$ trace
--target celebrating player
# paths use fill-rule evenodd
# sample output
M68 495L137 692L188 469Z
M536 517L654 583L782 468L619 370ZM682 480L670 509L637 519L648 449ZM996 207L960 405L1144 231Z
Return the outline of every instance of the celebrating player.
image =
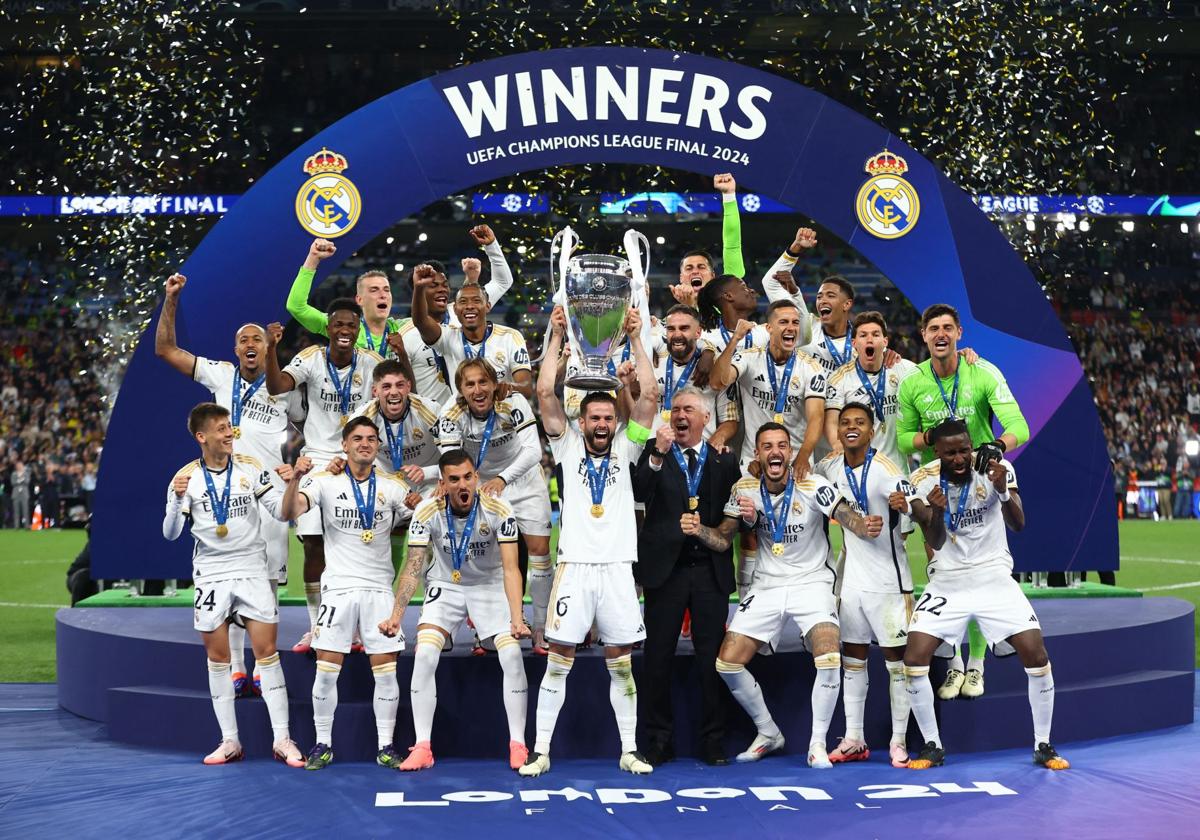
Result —
M372 351L357 349L354 342L364 314L358 304L347 298L338 298L328 305L327 331L330 338L328 347L312 346L298 353L284 371L280 369L275 349L283 330L278 324L269 324L266 353L266 386L272 396L289 392L306 385L308 410L304 426L305 443L303 453L318 470L342 453L342 432L358 409L370 399L373 371L381 356ZM294 653L310 652L313 632L316 628L321 601L321 574L325 564L320 515L314 513L297 520L297 533L304 545L304 572L305 592L311 627L292 648Z
M347 467L340 475L317 471L302 481L312 468L312 459L300 456L282 500L283 517L294 520L309 511L317 513L324 533L327 562L320 579L322 602L312 639L318 661L312 694L316 741L304 767L309 770L321 770L333 761L332 729L337 703L337 683L344 658L357 634L369 658L375 682L373 703L378 737L377 763L390 768L401 760L392 743L399 698L396 670L397 653L403 649L403 636L385 636L379 627L391 614L393 603L392 583L395 576L388 536L412 514L404 500L411 489L401 474L381 473L374 466L381 440L372 420L356 416L340 431ZM337 311L331 318L331 332L336 331Z
M253 456L233 454L235 436L228 409L213 403L202 403L191 410L187 427L201 447L201 458L178 470L168 490L162 535L172 541L180 537L186 521L190 521L194 540L193 577L195 583L194 626L200 633L208 659L208 680L214 711L223 736L219 746L203 760L208 765L224 764L243 758L234 706L235 693L231 673L228 627L231 622L242 621L249 635L274 736L273 754L293 768L304 766L303 756L289 734L289 708L284 676L276 648L278 610L268 571L266 545L262 535L260 506L278 519L282 498L269 473Z
M695 384L703 350L698 345L701 334L699 313L691 307L676 303L668 312L664 320L667 351L657 363L655 373L660 395L659 416L654 422L653 430L669 421L674 394L684 387ZM722 439L728 439L737 433L739 416L735 394L731 395L728 388L718 393L705 389L705 409L710 415L703 434L706 441L721 428Z
M270 396L265 387L264 358L267 338L266 331L259 324L247 323L236 331L234 350L238 365L196 356L177 345L175 325L179 298L188 279L183 275L175 274L167 279L165 299L156 329L155 352L173 368L209 389L215 402L231 412L235 454L253 456L266 468L275 487L282 493L285 483L274 470L282 464L282 448L286 440L290 413L302 411L299 400L290 395ZM268 569L273 591L287 581L288 525L273 516L263 516L258 519L266 547ZM234 622L228 626L232 676L236 694L244 697L261 688L247 678L244 660L245 628Z
M1054 702L1054 681L1040 626L1033 607L1011 575L1013 564L1005 528L1018 531L1024 527L1025 515L1012 464L1002 459L987 459L985 476L972 469L973 448L969 425L961 419L948 419L933 428L927 437L938 458L913 474L911 498L898 491L891 496L891 508L912 514L934 551L930 568L930 582L914 610L909 627L904 662L912 708L926 745L908 767L922 770L943 764L945 752L940 739L928 674L931 657L941 642L958 643L968 621L974 619L998 655L1016 652L1028 676L1028 695L1033 718L1035 763L1056 771L1070 767L1049 742Z
M742 558L742 575L749 575L750 585L729 626L716 663L717 670L759 731L754 740L735 760L753 762L784 747L784 738L766 707L760 687L745 667L763 644L776 645L789 619L796 623L812 652L817 671L811 698L813 721L807 760L810 767L830 768L826 739L840 688L839 628L834 591L836 576L830 562L825 519L830 517L861 539L875 539L882 530L882 519L877 515L864 518L847 505L834 486L817 474L798 481L791 470L793 455L789 432L779 423L769 422L759 428L754 439L758 478L744 478L735 484L721 524L715 528L700 524L693 516L681 522L684 533L695 536L715 551L727 549L740 520L758 533L758 559Z
M654 767L636 750L637 694L631 667L632 645L645 637L632 570L637 554L631 463L636 463L650 434L649 428L658 405L658 390L651 363L640 338L641 319L635 308L627 312L625 328L631 345L641 391L623 435L616 436L617 415L614 397L601 391L590 394L582 402L579 428L569 424L555 390L555 365L564 339L565 317L560 307L552 313L546 359L539 372L537 388L543 424L563 477L563 504L558 567L551 597L555 613L546 630L550 653L538 697L535 748L519 772L525 776L538 776L550 769L549 749L578 643L583 642L595 622L605 645L605 656L611 682L609 694L621 740L620 769L636 774L651 773Z
M715 390L738 384L746 426L742 450L743 467L756 457L755 431L768 421L783 424L790 430L795 460L793 467L797 479L802 479L811 468L813 453L822 434L825 406L826 381L820 366L812 357L798 349L802 314L792 301L776 301L769 306L767 315L770 340L766 348L739 349L743 339L754 326L747 321L739 321L731 342L716 360L709 385Z
M714 187L720 193L722 202L722 272L740 278L746 276L741 244L740 216L736 191L736 180L731 173L720 173L714 176ZM677 302L695 308L700 290L716 277L715 266L711 255L705 250L693 250L685 254L680 260L678 282L668 288Z
M866 760L870 754L864 735L864 716L868 685L867 661L869 645L874 640L881 647L888 672L892 719L892 732L889 750L892 765L900 768L908 762L906 743L910 707L905 682L903 660L906 630L912 607L912 583L905 545L906 518L889 507L891 492L911 492L907 477L894 460L873 445L877 406L852 401L842 406L838 419L838 451L819 462L815 471L833 484L852 509L864 517L887 517L886 529L877 537L865 539L848 530L844 537L844 564L839 595L839 611L846 734L829 756L832 763Z
M399 583L392 615L379 626L384 635L392 636L399 632L404 611L417 587L427 578L424 603L419 622L410 693L416 742L398 769L408 771L432 768L431 733L437 698L435 673L443 647L465 618L471 620L481 640L493 639L503 673L503 700L509 726L509 767L519 769L529 754L525 744L527 681L518 639L529 634L522 615L523 580L518 566L517 526L512 509L504 500L479 493L479 474L469 453L458 448L442 454L439 463L445 495L426 500L415 511L409 533L407 565Z
M402 473L408 482L419 495L431 490L438 477L437 463L439 454L436 437L439 407L412 391L414 377L406 360L389 359L377 364L372 375L373 397L355 416L365 416L376 424L382 442L376 462L377 470Z
M824 319L816 317L808 310L803 294L793 276L792 271L803 253L816 247L817 241L816 231L808 227L799 227L796 232L793 242L768 269L762 280L763 290L769 302L788 300L794 302L801 314L801 337L800 344L804 346L821 341ZM818 312L821 308L820 290L818 296ZM815 355L807 346L806 351ZM853 298L852 287L849 295Z

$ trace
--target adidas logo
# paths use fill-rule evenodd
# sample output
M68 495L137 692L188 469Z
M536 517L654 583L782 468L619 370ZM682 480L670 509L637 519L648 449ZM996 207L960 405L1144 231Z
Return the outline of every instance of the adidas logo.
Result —
M337 496L338 501L339 500L344 501L348 501L348 496L344 493L342 493Z
M760 374L755 377L754 381L757 382L765 382L765 376L761 374Z

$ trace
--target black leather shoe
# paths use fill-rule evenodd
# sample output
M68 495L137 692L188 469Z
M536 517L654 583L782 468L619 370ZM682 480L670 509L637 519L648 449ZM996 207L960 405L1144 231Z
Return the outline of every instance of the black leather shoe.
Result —
M716 745L701 748L700 759L706 764L710 766L725 766L729 764L729 760L723 748Z
M674 760L675 756L674 750L671 745L664 743L653 743L640 750L647 763L657 767Z

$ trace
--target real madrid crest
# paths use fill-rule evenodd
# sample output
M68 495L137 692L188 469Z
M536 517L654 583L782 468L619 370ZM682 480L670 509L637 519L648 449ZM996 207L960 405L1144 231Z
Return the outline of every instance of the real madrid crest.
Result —
M295 206L298 221L305 230L315 236L331 239L344 235L352 229L360 217L362 208L360 196L354 184L341 173L349 167L345 157L323 147L319 152L309 157L304 163L303 171L311 176L298 190Z
M901 157L885 150L867 160L864 169L871 176L860 188L855 201L855 209L859 224L875 237L887 239L899 238L910 232L918 220L920 207L919 197L914 187L901 176L908 171L907 162Z

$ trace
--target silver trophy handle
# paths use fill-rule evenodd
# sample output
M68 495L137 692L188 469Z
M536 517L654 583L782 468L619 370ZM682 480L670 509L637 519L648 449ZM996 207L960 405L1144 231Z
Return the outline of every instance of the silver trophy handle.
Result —
M550 245L548 257L550 265L549 279L551 307L562 306L568 318L567 330L564 339L564 346L570 346L571 336L569 308L566 300L564 287L566 274L566 268L572 253L578 246L579 239L570 225L555 233ZM551 329L548 321L544 334L541 354L531 364L541 364L545 359L548 351ZM556 263L556 248L558 253L558 259Z

